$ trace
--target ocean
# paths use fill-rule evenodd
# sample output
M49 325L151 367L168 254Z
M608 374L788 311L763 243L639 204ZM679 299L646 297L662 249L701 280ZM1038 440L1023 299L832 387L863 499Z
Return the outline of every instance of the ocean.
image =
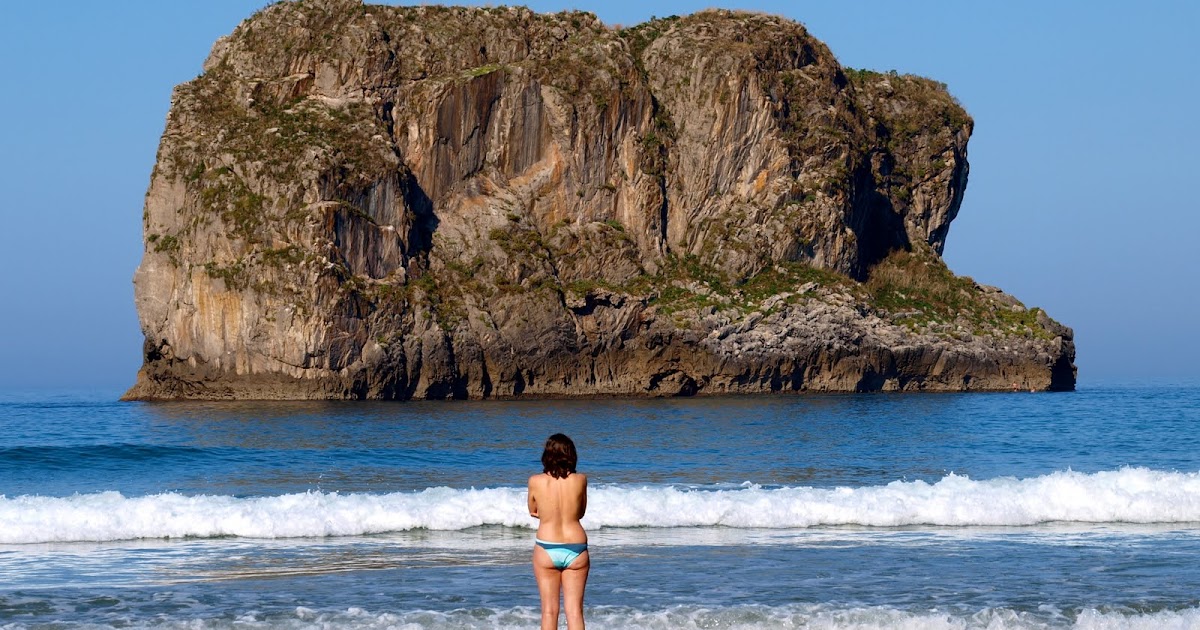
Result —
M249 402L120 403L115 392L0 394L0 628L536 628L539 604L529 561L535 523L526 513L524 483L536 471L545 436L560 431L573 437L590 480L588 516L592 566L585 604L590 629L927 628L1200 628L1200 387L1084 387L1073 393L803 395L690 399L377 403Z

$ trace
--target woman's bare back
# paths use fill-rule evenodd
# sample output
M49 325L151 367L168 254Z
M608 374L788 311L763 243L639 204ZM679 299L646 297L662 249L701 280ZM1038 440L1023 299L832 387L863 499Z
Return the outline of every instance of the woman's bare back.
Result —
M541 630L557 630L560 613L560 597L566 613L568 630L585 630L583 602L590 565L587 536L580 522L586 511L586 476L576 472L577 454L573 441L565 435L556 432L547 439L541 458L544 473L531 476L528 481L528 508L530 515L540 520L532 555L532 563L541 602Z
M580 522L586 511L586 475L579 473L572 473L564 478L555 478L546 473L530 476L528 486L529 513L540 520L537 535L538 539L562 543L587 543L587 535Z

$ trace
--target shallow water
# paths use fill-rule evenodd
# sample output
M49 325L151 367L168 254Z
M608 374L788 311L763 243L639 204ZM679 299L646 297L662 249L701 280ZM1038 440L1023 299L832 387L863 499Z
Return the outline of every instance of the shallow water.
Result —
M559 430L574 437L592 483L587 520L594 564L587 593L591 628L933 628L1200 627L1200 459L1200 388L1089 388L1070 394L831 395L669 400L522 401L479 403L115 403L108 393L0 396L0 627L536 627L537 601L528 561L533 523L524 512L523 479L538 468L541 440Z

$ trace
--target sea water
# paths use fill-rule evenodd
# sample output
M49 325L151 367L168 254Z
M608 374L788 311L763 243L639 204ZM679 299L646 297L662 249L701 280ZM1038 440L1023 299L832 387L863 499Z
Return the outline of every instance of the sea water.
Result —
M526 511L524 481L538 471L544 437L559 430L574 438L590 482L588 514L592 567L586 598L589 628L1200 628L1200 387L1098 387L1060 394L821 395L642 400L362 403L118 403L114 393L2 395L0 408L0 628L532 628L538 624L538 601L529 561L535 524Z

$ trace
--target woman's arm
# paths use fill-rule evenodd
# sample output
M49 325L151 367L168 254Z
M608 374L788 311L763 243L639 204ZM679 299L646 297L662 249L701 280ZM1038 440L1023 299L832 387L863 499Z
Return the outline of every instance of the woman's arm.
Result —
M578 519L582 519L585 515L587 506L587 479L585 475L580 475L582 478L582 488L578 515Z
M535 518L539 518L538 514L537 505L534 494L533 481L533 477L531 477L527 487L527 498L528 510L531 517Z

